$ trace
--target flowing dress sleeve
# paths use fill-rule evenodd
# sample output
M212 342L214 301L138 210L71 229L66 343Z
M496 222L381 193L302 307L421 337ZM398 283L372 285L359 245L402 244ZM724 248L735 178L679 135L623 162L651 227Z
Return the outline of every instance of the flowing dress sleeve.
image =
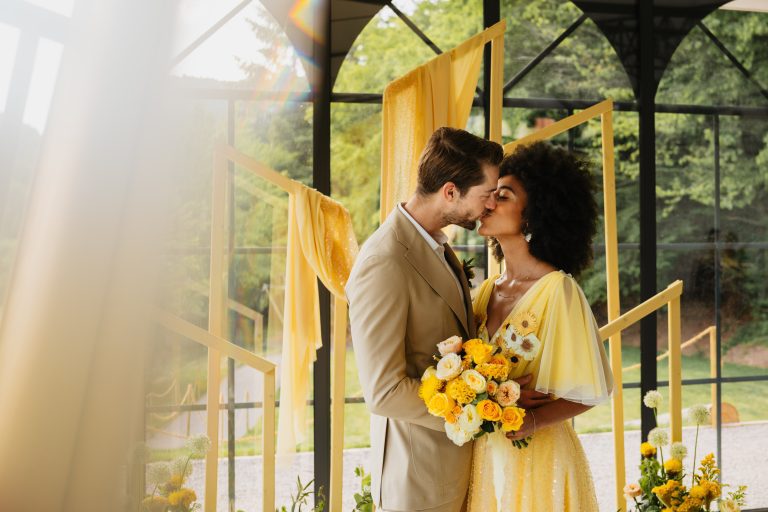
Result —
M613 380L610 367L603 344L599 338L597 324L584 293L572 277L563 273L563 278L553 287L539 331L542 347L540 365L535 386L536 390L545 393L550 393L559 398L592 406L596 405L608 399L613 387Z

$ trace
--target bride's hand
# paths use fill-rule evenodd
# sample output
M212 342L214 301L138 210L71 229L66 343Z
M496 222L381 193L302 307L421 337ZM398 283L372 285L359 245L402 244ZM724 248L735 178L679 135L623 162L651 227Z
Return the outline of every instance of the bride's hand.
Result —
M506 433L507 438L513 441L520 441L525 439L533 435L535 430L535 421L533 411L528 410L525 415L523 423L520 430L515 431Z
M514 379L521 387L520 397L517 402L517 406L527 410L534 409L551 402L553 400L548 394L528 389L521 389L532 381L532 374L528 374L516 379Z

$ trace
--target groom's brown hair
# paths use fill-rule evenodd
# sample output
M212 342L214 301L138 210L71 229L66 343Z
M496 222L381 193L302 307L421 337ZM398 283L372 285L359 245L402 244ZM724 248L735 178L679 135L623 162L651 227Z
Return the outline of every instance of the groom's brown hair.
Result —
M482 138L461 129L446 127L441 127L434 132L428 141L420 157L418 165L418 180L417 193L421 195L427 195L435 193L447 182L453 182L463 195L472 187L482 183L485 179L483 168L483 164L499 165L503 158L503 150L500 144Z

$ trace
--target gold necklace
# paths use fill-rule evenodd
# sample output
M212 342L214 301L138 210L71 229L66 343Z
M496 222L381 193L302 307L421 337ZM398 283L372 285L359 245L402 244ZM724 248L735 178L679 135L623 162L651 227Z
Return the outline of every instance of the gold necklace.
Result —
M506 299L511 299L516 298L520 296L521 292L511 295L505 295L498 291L498 288L502 280L501 277L495 281L496 288L495 292L497 296ZM516 278L512 279L509 287L511 288L515 286L522 281L528 281L535 278L532 276L525 276L527 277Z

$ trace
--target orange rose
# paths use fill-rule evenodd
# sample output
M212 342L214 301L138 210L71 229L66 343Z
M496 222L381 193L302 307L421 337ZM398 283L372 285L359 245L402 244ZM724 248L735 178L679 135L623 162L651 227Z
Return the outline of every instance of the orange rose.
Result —
M501 419L502 413L501 407L495 402L485 399L487 400L481 400L476 406L479 415L482 419L490 421L498 421Z

